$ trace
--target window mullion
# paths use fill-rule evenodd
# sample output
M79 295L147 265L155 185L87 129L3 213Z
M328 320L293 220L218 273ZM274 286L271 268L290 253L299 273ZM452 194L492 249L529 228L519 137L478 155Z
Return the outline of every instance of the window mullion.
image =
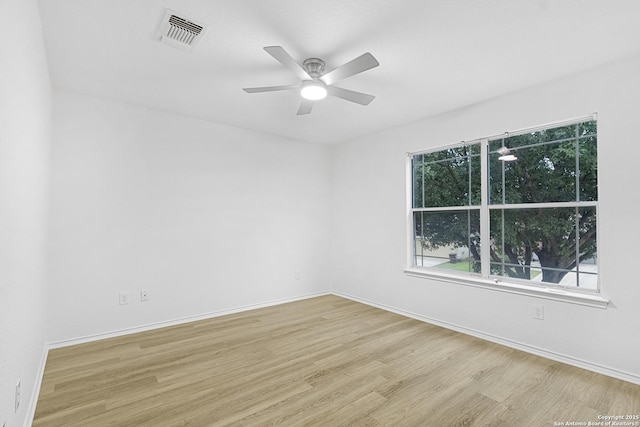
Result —
M422 156L422 160L421 158L422 164L421 170L422 186L421 184L422 190L422 207L427 207L426 200L425 177L425 165L424 156Z
M597 206L597 201L588 201L586 202L555 202L533 203L505 204L506 205L494 204L490 205L488 209L515 210L525 209L544 208L562 208L585 207L593 207Z
M576 124L575 127L575 171L576 181L575 185L576 189L576 196L575 200L579 202L581 201L580 194L580 170L579 147L580 143L579 136L579 124Z
M580 287L580 231L579 227L580 219L580 212L579 207L575 207L575 231L576 247L575 251L576 261L576 287Z
M490 252L489 223L489 212L488 207L489 191L488 162L489 164L488 151L488 139L483 139L480 144L481 148L481 174L481 198L480 221L481 273L482 277L488 277L490 272L490 260L489 256Z

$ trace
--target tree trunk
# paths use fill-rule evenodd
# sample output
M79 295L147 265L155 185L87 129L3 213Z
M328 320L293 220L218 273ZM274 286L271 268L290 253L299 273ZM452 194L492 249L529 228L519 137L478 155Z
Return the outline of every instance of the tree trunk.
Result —
M567 275L569 269L575 267L575 259L570 259L551 253L550 255L549 251L543 250L536 252L542 268L542 281L550 283L558 283ZM562 270L554 270L556 269L564 269Z

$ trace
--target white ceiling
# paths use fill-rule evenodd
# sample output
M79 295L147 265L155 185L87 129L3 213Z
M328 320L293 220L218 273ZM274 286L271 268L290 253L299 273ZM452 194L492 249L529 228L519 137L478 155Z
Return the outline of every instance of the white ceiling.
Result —
M39 0L39 4L52 81L56 87L182 115L311 142L338 143L474 103L640 52L640 0L209 0ZM371 52L382 65L340 82L339 86L376 95L375 101L365 107L332 97L318 102L309 116L296 116L300 96L295 91L248 94L240 90L244 87L296 84L297 78L261 48L280 44L299 62L311 56L325 59L328 71L366 52ZM166 7L210 27L191 53L185 52L158 42L153 36Z

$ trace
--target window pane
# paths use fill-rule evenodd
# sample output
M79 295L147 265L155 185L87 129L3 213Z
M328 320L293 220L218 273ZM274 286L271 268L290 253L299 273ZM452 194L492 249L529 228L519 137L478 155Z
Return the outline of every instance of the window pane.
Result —
M480 272L480 227L479 210L463 210L459 211L429 212L414 212L415 257L414 262L415 266L444 268L458 271L475 272Z
M597 278L598 271L597 264L597 242L596 227L597 221L596 214L597 212L596 207L585 207L579 209L578 222L579 245L577 250L579 255L579 264L577 270L579 273L577 286L589 289L598 289Z
M536 141L543 142L553 142L560 141L568 139L572 139L576 137L576 134L579 124L574 124L558 127L546 129L532 133L535 137Z
M490 211L491 265L491 274L510 277L537 282L544 282L558 284L565 286L580 286L577 273L584 267L586 272L595 273L596 235L596 225L595 208L538 208L534 209L494 209ZM584 280L594 278L590 276Z
M417 155L412 158L412 164L413 186L412 190L413 198L413 207L416 208L424 207L423 200L423 155Z
M481 157L479 154L471 156L470 161L470 205L477 206L481 205Z
M467 159L462 160L449 161L427 164L425 168L425 206L430 207L465 206L469 204L469 171Z
M579 178L580 194L580 201L598 201L597 186L597 143L595 135L579 139L579 164L580 174Z
M580 271L578 275L578 281L579 279L578 285L580 288L594 290L598 290L598 278L597 273L582 272L582 268L589 264L581 263L580 266ZM595 268L595 264L594 265Z
M481 200L480 151L479 144L474 144L467 147L457 147L415 156L413 160L413 199L414 207L441 207L479 205Z
M497 159L503 154L496 152L490 154L491 203L509 204L530 203L563 202L576 200L576 139L559 143L545 144L516 149L510 148L511 153L518 158L514 161L501 161Z
M503 162L497 158L501 156L496 152L494 153L490 152L488 157L489 195L489 204L504 204L503 178L503 167L509 167L507 162ZM496 150L503 146L500 144Z
M572 124L566 126L551 128L533 132L510 136L490 141L489 151L496 151L503 145L513 149L544 143L555 143L570 139L574 139L578 136L576 132L579 132L579 128L580 124Z
M596 121L590 121L581 123L538 131L489 141L489 157L488 161L489 179L489 204L500 204L541 203L579 201L597 201L597 148ZM504 155L505 148L518 159L511 161L502 161L497 158Z
M597 120L594 120L585 122L579 124L579 129L578 133L580 137L589 136L593 136L597 135Z
M444 160L457 160L464 161L468 154L468 150L466 146L461 146L457 147L448 148L443 150L435 151L423 154L424 160L427 163L432 163Z

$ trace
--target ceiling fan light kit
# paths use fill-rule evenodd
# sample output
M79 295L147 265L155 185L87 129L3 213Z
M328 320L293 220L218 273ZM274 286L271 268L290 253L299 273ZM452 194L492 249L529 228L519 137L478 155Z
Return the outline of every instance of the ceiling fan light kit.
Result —
M303 61L302 65L298 63L280 46L268 46L263 49L296 75L302 82L298 85L272 86L267 87L243 88L246 93L256 93L289 90L299 88L303 100L296 114L301 115L310 114L314 101L324 99L328 94L354 103L367 106L376 96L332 86L334 83L378 66L378 61L368 52L325 74L325 62L317 58L309 58Z
M314 101L323 99L327 96L327 92L326 85L322 81L318 80L310 80L302 82L301 90L300 92L302 97L308 100Z

